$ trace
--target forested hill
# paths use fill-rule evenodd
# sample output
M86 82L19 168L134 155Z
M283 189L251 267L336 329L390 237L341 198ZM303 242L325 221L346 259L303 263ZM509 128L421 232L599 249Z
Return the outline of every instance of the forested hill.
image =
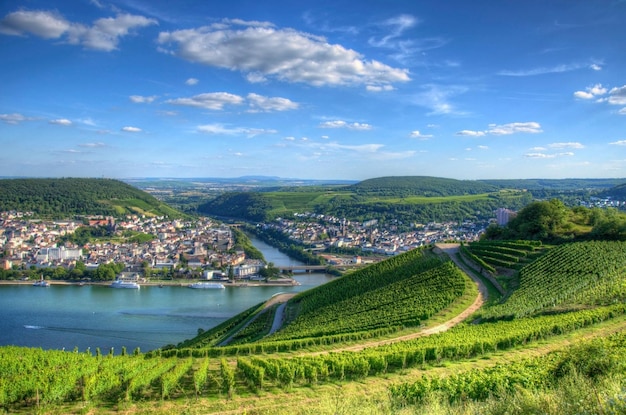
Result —
M602 192L597 196L601 197L610 198L618 200L625 200L626 198L626 183L624 183Z
M120 181L111 179L81 178L30 178L26 179L0 179L0 211L9 211L13 210L34 213L41 216L58 217L66 217L72 215L97 215L118 216L131 213L155 216L181 217L183 215L145 192Z
M388 196L414 196L441 197L487 193L497 191L499 187L479 181L460 180L445 178L425 176L391 176L364 180L347 188L358 194L362 194Z

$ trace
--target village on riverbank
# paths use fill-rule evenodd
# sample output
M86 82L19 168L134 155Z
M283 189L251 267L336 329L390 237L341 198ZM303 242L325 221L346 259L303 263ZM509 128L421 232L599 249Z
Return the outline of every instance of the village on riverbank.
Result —
M185 285L194 280L217 280L230 286L279 285L298 284L290 275L294 272L324 272L327 266L287 267L280 268L257 258L252 258L237 244L233 229L227 225L205 217L189 220L171 220L167 218L132 215L117 220L111 217L92 217L70 220L44 220L36 218L29 212L0 212L0 280L11 279L13 283L28 283L45 272L49 280L77 284L102 284L119 277L140 282L144 285ZM384 229L373 223L357 223L335 218L312 218L303 226L304 214L293 220L281 219L272 223L257 225L279 230L296 243L309 245L331 267L359 267L420 246L446 239L475 239L479 233L481 226L466 223L459 228L453 228L454 224L432 224L410 233L394 233L392 229ZM106 230L108 236L80 244L71 236L84 227ZM366 256L324 252L325 248L360 248ZM121 264L112 275L110 269L113 264ZM12 271L22 271L17 279Z

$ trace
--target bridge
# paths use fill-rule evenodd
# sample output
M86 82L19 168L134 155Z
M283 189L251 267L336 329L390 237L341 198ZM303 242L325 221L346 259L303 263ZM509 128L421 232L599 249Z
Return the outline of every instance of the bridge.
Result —
M328 265L300 265L298 266L276 266L280 271L301 272L308 272L325 271ZM363 266L362 264L345 263L347 264L335 265L333 266L338 269L357 268Z
M277 266L277 268L281 271L296 272L300 271L301 272L325 271L327 266L323 265L302 265L298 266Z

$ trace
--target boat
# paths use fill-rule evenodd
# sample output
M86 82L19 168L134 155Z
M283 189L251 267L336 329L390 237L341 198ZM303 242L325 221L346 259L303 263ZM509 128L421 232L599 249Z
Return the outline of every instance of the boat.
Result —
M33 286L40 287L49 287L50 285L50 283L49 282L44 280L43 277L42 275L40 280L33 283Z
M188 286L189 288L198 289L224 289L225 287L223 284L214 282L195 282L197 283L189 284Z
M140 285L138 283L131 281L118 279L111 283L110 287L113 288L119 288L136 289L140 289Z

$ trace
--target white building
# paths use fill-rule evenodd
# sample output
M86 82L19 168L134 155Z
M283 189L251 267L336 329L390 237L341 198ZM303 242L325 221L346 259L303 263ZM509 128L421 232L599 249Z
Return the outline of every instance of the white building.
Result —
M503 226L507 224L511 219L515 217L516 213L515 212L505 208L498 208L496 211L496 215L497 223L499 226Z
M46 262L55 261L71 260L80 259L83 257L81 248L71 249L67 249L64 247L53 247L51 248L40 248L37 253L36 258L37 262L42 263Z

